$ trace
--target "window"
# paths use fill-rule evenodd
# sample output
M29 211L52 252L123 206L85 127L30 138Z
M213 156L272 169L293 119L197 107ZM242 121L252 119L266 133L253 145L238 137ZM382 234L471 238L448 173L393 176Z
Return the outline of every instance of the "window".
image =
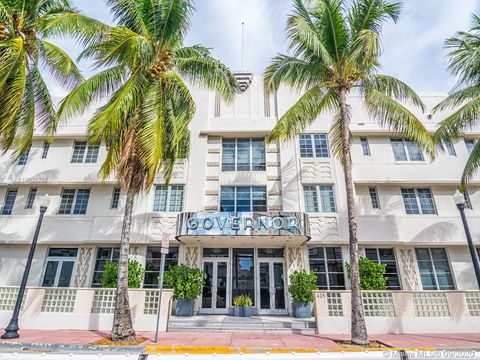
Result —
M220 211L227 212L242 212L263 211L267 211L267 200L266 187L222 187L221 192Z
M327 134L303 134L299 136L300 148L300 154L302 158L314 158L312 157L321 158L328 158L329 154L328 139Z
M48 254L47 261L42 284L43 287L69 287L71 283L75 262L78 250L73 248L50 248Z
M455 286L446 251L444 248L416 248L415 251L421 279L423 290L455 290Z
M84 141L75 141L74 146L74 150L72 156L71 163L96 163L97 161L99 150L99 145L91 145Z
M464 191L465 203L465 207L469 209L473 209L472 203L468 192L467 190Z
M344 271L341 248L339 247L317 247L309 249L309 257L310 271L316 274L317 278L317 286L323 290L338 290L345 289L345 282Z
M408 189L401 189L403 199L405 208L407 214L436 214L436 209L434 201L430 189L426 188L416 189L410 188Z
M475 140L470 139L466 139L464 140L468 153L471 154L474 148L475 144Z
M147 250L145 271L144 284L143 283L144 288L158 288L158 280L160 268L160 264L161 256L160 247L148 247ZM171 247L168 254L166 256L165 266L164 269L167 270L172 265L178 264L178 247Z
M456 152L453 143L451 141L447 140L445 143L445 147L449 156L456 156Z
M321 185L317 186L304 186L305 212L315 212L332 213L336 212L335 199L334 197L333 186L329 185Z
M37 188L31 188L29 191L25 208L27 209L31 209L33 206L34 202L37 192Z
M119 201L121 190L120 188L114 188L112 192L112 197L110 207L112 209L117 209L119 205Z
M264 138L251 139L249 138L240 138L236 139L223 139L222 144L222 171L266 171L265 141Z
M69 214L82 215L86 214L90 193L90 189L63 189L61 198L61 202L58 214L69 215Z
M375 209L380 209L380 203L377 190L375 187L369 187L369 192L372 205L372 208Z
M42 157L40 158L45 159L47 158L47 157L50 145L50 142L46 141L44 141L43 146L42 153Z
M392 148L394 155L395 161L424 161L423 153L421 149L414 142L404 139L392 138L391 141Z
M19 159L18 160L18 165L26 165L31 148L31 144L26 151L20 155Z
M11 215L17 194L18 190L7 190L7 192L5 196L4 203L2 210L1 215Z
M365 253L366 257L370 260L386 265L386 270L385 275L387 278L387 288L390 290L401 290L401 286L397 266L394 249L392 248L366 248Z
M361 137L360 140L362 148L363 154L365 156L371 156L370 148L369 145L368 138L364 137Z
M115 262L119 260L120 248L109 247L107 248L97 248L97 255L96 259L92 283L92 287L102 287L102 279L105 266L107 262Z
M160 212L178 212L182 211L183 207L183 203L184 185L170 185L167 189L160 185L156 185L155 189L154 206L153 211Z

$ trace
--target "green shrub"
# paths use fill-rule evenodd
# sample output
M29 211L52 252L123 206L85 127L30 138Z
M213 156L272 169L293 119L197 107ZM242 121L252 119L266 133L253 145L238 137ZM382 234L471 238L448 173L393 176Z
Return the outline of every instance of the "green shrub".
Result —
M243 294L241 295L235 296L233 300L233 305L236 307L248 307L253 306L253 302L249 295L245 295L247 294Z
M293 300L304 303L309 303L313 301L313 291L317 289L316 283L317 277L314 273L310 272L310 273L305 270L298 270L293 273L289 276L290 284L288 290L292 296Z
M359 260L360 286L362 290L387 290L387 277L385 277L386 268L386 264L380 264L362 256ZM351 265L347 263L345 264L349 278L351 277Z
M167 286L171 287L173 290L173 295L174 299L196 299L201 295L205 281L205 273L199 269L190 267L183 265L175 265L169 267L164 276L164 280Z
M134 260L129 260L128 265L128 288L140 288L144 277L144 270L142 266L138 261ZM116 288L117 286L118 266L118 262L112 262L108 261L106 262L102 278L102 288Z

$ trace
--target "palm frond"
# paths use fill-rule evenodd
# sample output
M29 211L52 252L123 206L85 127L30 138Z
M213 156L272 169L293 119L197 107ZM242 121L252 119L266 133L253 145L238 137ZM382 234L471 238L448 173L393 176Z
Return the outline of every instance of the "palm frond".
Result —
M319 86L315 86L309 90L280 118L270 134L267 138L267 143L275 140L286 141L303 132L306 126L316 120L319 115L323 112L334 111L338 108L338 97L334 90L328 90L326 91Z
M401 8L401 3L393 3L383 0L355 0L352 5L349 12L348 18L353 38L355 38L358 34L364 30L370 30L378 34L381 32L382 26L386 19L390 18L397 23Z
M344 124L343 120L341 116L340 110L335 112L332 123L329 133L330 149L331 153L343 164L343 161L347 158L344 154L343 143L343 138ZM347 105L347 114L348 118L347 122L350 123L351 113L351 108ZM350 132L350 137L349 141L352 142L353 138Z
M156 40L160 41L160 47L178 48L182 44L186 34L190 26L190 17L194 8L192 0L162 0L157 2L155 7L154 5L152 15L154 20L152 23L155 27L153 35Z
M436 113L440 111L444 111L449 109L453 109L463 105L469 101L474 99L480 97L480 84L475 84L473 85L459 89L449 94L449 95L433 108L433 113Z
M364 103L369 115L378 121L381 125L389 128L396 132L400 133L419 145L423 149L433 158L435 157L436 148L435 143L433 138L420 120L409 110L404 106L389 96L372 87L365 88Z
M143 36L147 36L149 33L147 25L140 7L139 1L131 0L107 0L106 3L112 11L115 20L117 20L119 26L125 27Z
M342 9L343 1L341 0L318 0L319 5L314 7L311 11L311 14L318 19L318 25L321 32L321 37L325 46L332 58L337 61L341 60L348 45L349 35Z
M461 182L460 190L463 192L472 178L477 172L480 165L480 141L477 141L468 159L463 172Z

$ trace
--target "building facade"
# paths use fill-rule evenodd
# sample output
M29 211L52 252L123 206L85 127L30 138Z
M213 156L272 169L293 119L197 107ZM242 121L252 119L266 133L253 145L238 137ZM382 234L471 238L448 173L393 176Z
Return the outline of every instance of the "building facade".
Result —
M207 283L194 308L204 314L227 314L235 294L250 294L258 314L290 314L288 276L298 268L316 272L319 288L325 290L344 290L350 287L345 265L348 260L348 233L345 189L341 164L330 152L329 131L332 115L324 114L301 135L289 142L265 144L264 140L281 116L299 96L288 88L273 95L266 95L260 77L244 74L241 79L248 87L227 105L213 92L192 89L197 105L197 112L191 124L191 154L187 160L176 165L170 185L165 189L162 174L157 175L156 185L136 199L131 240L131 256L145 267L144 288L156 288L158 276L162 233L169 233L172 239L167 264L181 263L203 269L207 274ZM479 134L473 130L447 146L433 161L414 144L369 119L358 98L352 97L352 156L358 220L358 235L362 256L387 265L388 290L478 290L461 221L453 197L466 160ZM0 287L19 285L39 212L39 199L48 194L51 200L44 220L28 286L87 288L100 286L105 262L118 259L125 194L112 177L100 184L97 175L106 154L105 144L93 145L86 142L86 127L93 110L62 126L51 144L40 131L36 132L30 151L13 163L10 151L0 159L0 281ZM475 242L480 238L480 181L475 178L469 191L467 216ZM432 132L443 114L420 113L412 109ZM443 98L444 94L425 94L422 99L430 109Z

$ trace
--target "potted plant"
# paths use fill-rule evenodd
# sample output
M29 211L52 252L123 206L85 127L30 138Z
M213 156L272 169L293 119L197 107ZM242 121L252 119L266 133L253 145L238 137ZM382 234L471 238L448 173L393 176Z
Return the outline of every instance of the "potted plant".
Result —
M293 311L294 317L299 318L307 318L311 317L311 309L310 304L313 300L313 291L317 289L316 282L317 278L314 273L310 273L305 270L298 270L291 274L289 278L290 282L289 289L288 289L292 297L293 301Z
M252 315L252 310L253 302L251 298L247 295L246 294L242 294L234 297L233 302L234 307L233 308L233 315L237 317L251 317Z
M173 289L173 297L176 301L176 316L193 316L193 302L201 295L205 281L205 273L199 269L190 267L183 265L175 265L169 267L164 276L166 285Z

